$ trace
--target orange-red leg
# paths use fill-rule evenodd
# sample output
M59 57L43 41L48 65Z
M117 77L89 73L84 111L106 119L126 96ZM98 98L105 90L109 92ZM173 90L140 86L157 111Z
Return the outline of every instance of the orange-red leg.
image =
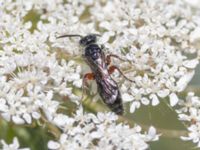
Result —
M116 70L120 72L120 73L123 77L131 82L135 82L134 81L125 76L123 72L116 66L112 65L113 66L110 66L108 70L109 74L111 74Z
M95 78L95 77L94 73L88 73L84 75L82 85L82 95L81 100L83 100L84 96L83 98L85 91L85 85L87 85L87 81L90 80L94 80Z
M108 66L111 62L111 57L113 57L123 61L125 61L125 60L116 55L112 54L110 54L106 56L106 63Z

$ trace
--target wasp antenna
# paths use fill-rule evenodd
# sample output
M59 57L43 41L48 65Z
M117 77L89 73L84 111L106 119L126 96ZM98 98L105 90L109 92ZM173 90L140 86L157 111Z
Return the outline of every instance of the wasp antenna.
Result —
M78 37L82 38L84 36L78 35L74 34L76 35L66 35L58 36L57 39L67 37Z

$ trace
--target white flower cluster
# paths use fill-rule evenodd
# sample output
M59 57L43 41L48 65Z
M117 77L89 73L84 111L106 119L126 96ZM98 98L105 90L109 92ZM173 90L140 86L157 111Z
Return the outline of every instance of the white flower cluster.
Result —
M72 60L67 61L62 58L58 59L56 53L49 51L50 47L47 42L47 35L43 35L36 29L32 34L30 31L32 24L31 22L24 23L23 17L29 12L30 8L29 2L24 2L25 8L20 5L21 1L0 1L0 16L2 16L0 20L0 113L2 117L8 121L12 121L17 124L32 123L32 119L39 119L41 115L41 111L46 114L46 117L50 120L58 108L59 102L54 100L54 96L64 96L73 101L74 102L78 102L79 97L72 93L74 87L81 88L82 81L80 77L81 67Z
M161 1L157 0L151 1L146 0L142 1L129 0L125 1L115 0L114 2L109 1L104 5L103 5L97 1L91 9L92 18L103 31L103 35L100 42L104 44L109 51L125 58L132 63L118 63L125 71L130 78L136 82L134 83L126 82L122 82L121 90L123 94L123 98L124 102L131 102L130 108L130 112L134 112L136 108L139 108L141 104L147 105L151 104L154 106L159 104L159 100L168 96L170 100L170 105L173 106L177 104L178 100L177 93L183 91L193 76L195 68L199 62L197 55L191 59L182 53L192 53L196 54L200 47L195 46L194 42L199 41L200 37L195 35L200 26L200 18L199 11L195 11L188 4L181 0L174 1L170 0Z
M103 149L110 150L114 149L118 150L125 149L134 149L141 150L146 149L149 147L147 143L153 141L158 140L158 135L156 135L156 131L154 127L150 127L148 133L141 134L141 126L136 126L132 128L126 124L120 123L116 123L118 117L113 113L97 113L97 115L90 113L83 113L82 109L79 109L72 119L65 115L61 114L57 114L54 119L55 124L60 127L63 132L60 137L59 141L48 141L48 148L54 150L77 149L92 149L99 150Z
M186 140L191 140L195 143L197 143L197 146L200 147L200 97L194 95L194 93L190 92L187 96L185 100L180 100L178 104L181 107L175 111L179 114L178 115L180 120L184 122L189 132L188 135L188 137L181 137L181 139Z
M127 62L118 62L117 59L115 64L119 64L128 77L135 81L133 84L127 81L122 81L115 76L114 78L119 80L123 97L124 102L131 102L130 112L134 112L136 108L139 108L141 104L147 105L151 104L154 106L159 104L159 100L168 96L170 100L170 105L173 106L177 104L178 100L177 93L183 91L193 76L195 68L199 62L197 55L191 59L182 53L197 53L200 47L196 45L197 42L200 38L195 34L200 26L200 20L199 11L194 11L192 6L188 5L188 3L180 0L172 1L171 0L161 1L157 0L153 1L142 1L128 0L122 1L118 0L103 2L105 1L93 1L91 0L86 3L74 1L62 6L63 9L50 12L42 15L43 18L49 21L48 23L44 22L39 22L38 27L40 30L51 35L50 40L52 44L52 47L61 48L70 54L77 55L82 53L78 46L78 39L73 39L55 40L55 34L61 35L64 34L78 33L85 36L87 33L101 32L102 36L99 40L99 44L104 44L108 53L113 53L123 58L127 59ZM94 31L97 25L98 30ZM73 26L69 23L73 22Z
M8 88L3 90L2 103L4 116L16 115L18 119L21 118L29 118L24 120L30 123L31 113L35 113L42 104L31 105L35 108L28 109L26 108L21 112L16 112L14 106L8 103L9 92L19 94L11 99L15 105L15 98L26 97L26 102L17 102L20 103L36 103L32 93L42 95L52 95L51 98L56 94L68 96L70 100L77 102L77 97L72 92L72 87L70 83L76 87L81 87L80 68L76 61L70 61L74 56L82 53L78 45L77 39L67 39L59 40L55 38L58 35L76 33L84 35L89 33L100 32L103 34L99 42L105 45L109 52L116 54L129 60L129 62L119 63L121 68L125 71L127 76L136 82L132 83L125 81L120 82L124 102L131 102L130 112L134 112L135 109L140 107L141 103L146 105L150 104L155 105L159 104L159 99L169 96L171 105L174 106L178 101L177 93L183 91L194 74L194 70L199 61L197 57L190 59L183 55L182 52L194 53L198 49L193 42L197 40L192 34L198 29L200 17L197 15L199 11L192 11L192 7L187 5L187 3L179 0L173 1L168 0L164 1L131 1L127 0L123 1L118 0L105 2L103 1L69 1L65 4L62 0L56 1L14 1L10 0L6 2L2 0L1 5L0 13L2 17L0 21L0 47L2 50L0 54L0 74L4 84ZM40 17L36 23L31 20L24 20L31 12ZM68 63L63 59L64 58L68 59ZM35 28L33 24L37 24ZM26 117L21 117L25 114Z
M20 146L17 138L16 137L12 140L14 141L10 144L8 144L3 140L0 141L0 146L1 150L31 150L28 148L19 148Z

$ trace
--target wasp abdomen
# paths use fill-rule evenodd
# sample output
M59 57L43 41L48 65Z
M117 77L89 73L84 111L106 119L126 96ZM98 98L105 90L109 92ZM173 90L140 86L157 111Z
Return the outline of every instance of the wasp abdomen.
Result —
M99 93L103 100L106 105L114 112L119 115L122 115L123 113L123 106L120 92L117 85L115 81L108 77L108 78L105 79L103 78L100 80L97 79L97 82ZM97 77L98 79L98 76Z
M114 112L119 115L122 115L124 111L123 108L122 99L121 101L121 96L118 96L116 100L113 104L107 104L110 109Z
M123 111L123 106L121 96L119 92L118 93L117 97L115 99L111 99L111 97L110 98L109 100L108 96L108 94L106 99L105 94L106 93L101 93L100 91L100 94L105 104L114 112L119 115L122 115L124 110ZM113 95L109 95L111 96Z

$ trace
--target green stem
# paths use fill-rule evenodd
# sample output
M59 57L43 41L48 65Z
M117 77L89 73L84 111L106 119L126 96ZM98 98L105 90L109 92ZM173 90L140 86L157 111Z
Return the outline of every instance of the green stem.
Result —
M54 125L48 122L50 121L46 120L46 119L43 115L40 120L44 123L44 127L46 127L49 133L51 133L56 139L60 139L59 138L61 134L61 130L60 132L59 128Z

